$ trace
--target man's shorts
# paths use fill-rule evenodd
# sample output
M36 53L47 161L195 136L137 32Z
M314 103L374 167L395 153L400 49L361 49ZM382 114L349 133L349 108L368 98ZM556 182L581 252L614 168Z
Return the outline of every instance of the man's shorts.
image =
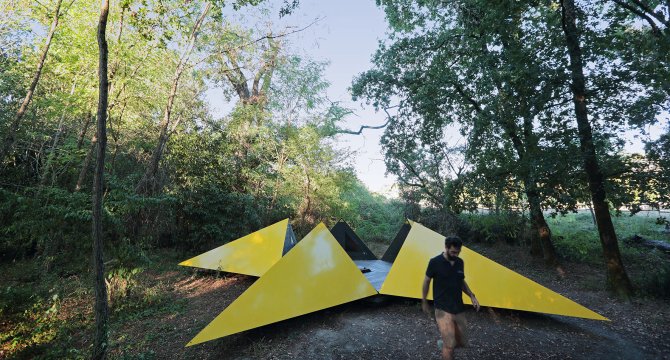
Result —
M446 347L454 348L457 347L463 347L467 345L466 328L467 324L464 313L452 314L437 308L435 310L436 321L443 341Z

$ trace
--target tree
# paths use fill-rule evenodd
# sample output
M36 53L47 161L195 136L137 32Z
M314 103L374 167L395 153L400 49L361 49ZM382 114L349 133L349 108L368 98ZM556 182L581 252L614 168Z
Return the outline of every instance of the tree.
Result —
M646 199L658 209L670 207L670 125L666 125L665 133L656 140L647 143L645 147L647 160L652 169L648 172L642 172L645 174L650 174L646 182L642 182L643 188L641 192Z
M616 233L611 218L607 202L603 175L600 169L593 140L592 129L589 121L586 102L587 96L580 42L580 34L577 24L577 9L573 0L561 0L562 24L568 52L570 58L571 84L576 117L578 126L582 157L584 162L584 169L588 178L593 205L607 270L609 288L626 299L632 295L632 286L625 270L620 253Z
M173 79L162 121L160 125L160 133L157 145L152 154L150 162L143 176L135 188L136 192L142 194L149 194L154 192L156 185L154 179L158 170L162 155L170 135L169 130L171 115L180 79L186 67L190 54L194 47L198 32L212 4L207 3L196 21L188 38L188 44L178 63Z
M565 35L556 9L561 8L550 2L528 3L466 0L446 3L398 1L380 1L393 28L392 45L382 44L375 57L376 68L361 75L354 84L354 95L366 97L377 106L386 107L393 101L398 102L398 112L386 132L387 136L414 149L439 144L451 124L458 124L472 151L467 154L472 166L470 178L483 180L468 183L468 192L484 194L473 187L479 184L497 184L494 199L507 184L522 183L534 224L544 244L550 244L550 231L544 225L542 209L550 205L559 212L571 209L582 197L586 175L576 175L573 152L583 129L570 121L573 65L565 51ZM641 26L637 15L612 3L585 3L580 31L587 46L582 60L589 90L581 95L589 97L591 121L596 131L591 137L593 157L614 158L619 142L617 133L629 128L654 123L662 109L667 106L668 51L659 51L667 46L663 38L646 35L658 33L653 28L664 29L664 19L655 19L652 28ZM655 1L651 7L654 16L646 10L647 17L664 16L653 8L661 3ZM646 7L645 2L630 1L638 7Z
M106 358L108 343L108 314L107 291L105 280L103 247L102 210L106 141L106 124L108 100L108 80L107 76L108 52L106 37L106 31L109 8L109 0L102 0L97 36L99 52L99 98L97 112L97 141L96 168L94 176L92 217L93 257L95 300L95 334L92 358L97 360Z
M40 57L34 74L26 95L13 120L9 127L1 148L0 149L0 162L3 162L13 146L16 139L16 133L31 101L39 80L48 54L52 39L59 21L61 4L63 0L57 0L54 11L53 19Z
M548 264L556 264L557 258L551 240L551 233L542 212L543 193L538 170L543 158L543 142L557 126L543 127L536 125L554 122L551 109L563 101L555 90L560 73L544 62L546 54L538 59L537 48L546 48L551 39L539 40L528 30L540 25L538 19L523 16L528 10L528 5L493 2L459 1L448 4L425 4L415 7L404 1L382 3L395 32L393 45L380 47L375 58L377 68L361 75L354 84L354 95L367 97L380 106L389 106L390 95L400 97L398 113L383 138L388 166L392 172L402 168L393 164L398 161L417 179L422 171L436 174L453 170L453 163L436 161L447 148L444 138L458 129L467 138L466 159L474 170L483 171L489 170L512 177L521 182L530 207L533 226L537 231L544 256ZM463 180L453 181L436 186L446 195L439 196L456 204L465 201ZM415 159L425 159L425 168L420 170L402 158L410 152ZM498 164L507 164L505 169L497 169L489 163L492 158L499 158ZM413 183L426 190L427 180ZM488 181L488 185L496 183L504 187L507 181L494 182ZM502 188L496 188L497 197L503 196ZM435 191L428 191L429 198L436 198ZM471 191L476 183L469 183ZM432 160L421 154L430 154Z

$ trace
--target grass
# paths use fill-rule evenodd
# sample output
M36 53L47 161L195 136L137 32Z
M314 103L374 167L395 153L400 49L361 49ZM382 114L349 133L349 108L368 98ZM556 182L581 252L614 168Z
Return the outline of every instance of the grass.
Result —
M597 229L590 212L582 212L575 214L570 214L563 216L549 217L547 221L551 229L557 249L562 256L571 260L592 263L602 263L602 250ZM657 224L656 217L648 213L631 216L625 213L619 216L613 216L612 219L619 242L620 250L624 258L629 257L633 260L645 255L648 251L629 244L626 240L635 235L648 239L670 241L670 235L663 233L663 225Z
M623 262L631 281L639 296L670 297L670 256L659 251L638 246L628 241L634 235L640 236L646 239L670 242L670 234L663 232L664 225L659 224L657 213L653 212L640 213L632 216L625 212L619 216L613 216L612 219L619 242L619 247ZM602 265L604 261L598 232L590 212L582 212L547 219L554 236L554 243L559 254L567 260L596 265Z

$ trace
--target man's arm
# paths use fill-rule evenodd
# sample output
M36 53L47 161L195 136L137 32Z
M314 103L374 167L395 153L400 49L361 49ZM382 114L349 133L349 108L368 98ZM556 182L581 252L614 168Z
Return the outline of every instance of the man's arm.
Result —
M480 307L480 306L478 301L474 294L471 290L467 284L467 283L464 279L463 284L463 286L462 291L466 293L470 298L472 302L473 305L478 312Z
M426 275L423 282L422 291L422 309L425 313L430 314L430 307L427 301L427 297L431 280L431 278L427 276Z

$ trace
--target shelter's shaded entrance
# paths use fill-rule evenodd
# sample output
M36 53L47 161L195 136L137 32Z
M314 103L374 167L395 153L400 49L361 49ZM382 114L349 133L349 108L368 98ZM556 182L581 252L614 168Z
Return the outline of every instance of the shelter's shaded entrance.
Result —
M411 229L411 225L407 221L400 229L382 257L381 260L391 263L393 263L395 260L406 239L408 234Z
M377 260L377 257L373 253L363 242L346 222L341 220L332 227L330 231L338 242L344 249L347 254L354 260Z

